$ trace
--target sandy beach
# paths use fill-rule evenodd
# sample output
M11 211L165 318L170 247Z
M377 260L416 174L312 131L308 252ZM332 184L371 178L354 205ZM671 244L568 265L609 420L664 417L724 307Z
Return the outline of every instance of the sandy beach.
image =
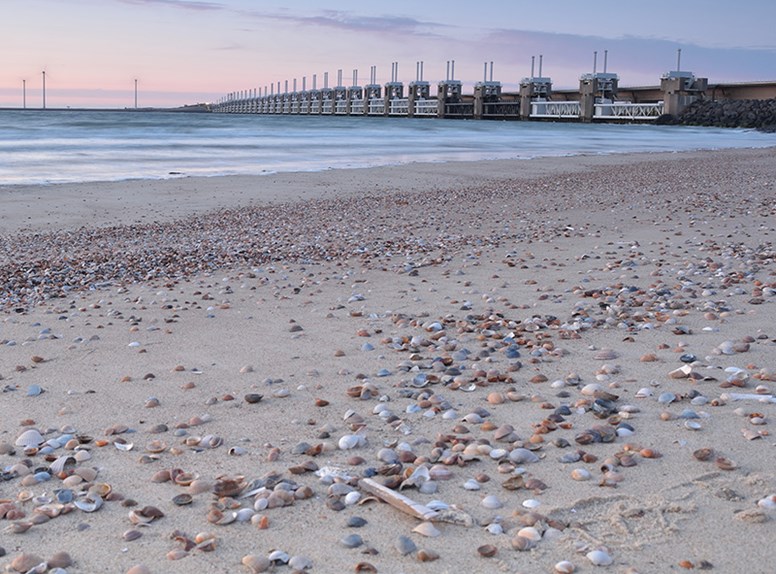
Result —
M81 573L321 572L440 573L660 573L690 570L755 574L776 572L776 436L776 148L746 150L410 165L310 173L0 188L0 532L0 570Z

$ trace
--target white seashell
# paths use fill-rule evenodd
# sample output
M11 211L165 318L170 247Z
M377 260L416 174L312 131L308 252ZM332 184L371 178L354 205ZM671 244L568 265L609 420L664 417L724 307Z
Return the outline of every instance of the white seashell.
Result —
M486 530L490 533L496 535L502 534L504 531L503 527L500 523L496 522L493 522L486 527Z
M702 427L701 423L697 421L693 420L686 420L684 423L684 427L689 430L693 430L696 431L701 429Z
M510 452L509 456L509 460L517 464L530 463L538 462L540 460L538 456L530 450L523 448L515 448Z
M483 421L483 417L476 413L469 413L462 418L462 421L471 424L481 424Z
M73 504L78 508L83 511L89 513L94 512L102 506L103 500L101 497L95 494L90 494L82 498L75 500Z
M540 531L534 527L525 527L520 529L517 533L517 535L535 542L541 541L542 535Z
M449 510L450 506L442 501L438 500L432 500L426 504L426 507L432 510L438 511Z
M583 395L590 396L594 395L594 394L602 389L602 385L595 383L591 383L581 387L580 391Z
M586 556L591 563L597 566L607 566L613 563L612 557L606 552L602 550L594 550L587 553Z
M89 460L93 457L92 456L90 452L86 450L79 450L75 452L74 457L77 462L84 462Z
M35 429L28 429L19 435L15 442L16 446L27 448L36 448L44 442L42 435Z
M133 449L134 445L133 443L117 442L119 441L115 442L114 441L114 445L118 450L125 451L129 451Z
M636 394L635 393L636 398L644 398L649 397L653 395L653 390L647 387L643 388L639 389Z
M758 507L762 508L766 510L776 510L776 495L771 495L761 499L757 503Z
M344 496L344 500L346 505L351 506L357 503L361 498L361 493L357 491L353 491Z
M441 531L434 526L431 522L423 522L411 530L414 532L427 537L437 537L441 535Z
M495 459L493 460L498 460L507 456L508 452L506 449L500 448L493 448L489 453L490 458Z
M346 450L353 449L364 444L365 440L363 436L350 434L351 435L345 435L338 440L338 445L341 450Z
M236 513L236 522L250 522L255 513L253 509L247 508L240 508Z
M497 509L503 506L502 502L494 495L488 495L483 498L481 502L482 506L488 509Z
M555 564L554 569L556 574L572 574L575 570L574 564L567 560L563 560Z
M270 562L274 562L278 563L287 564L290 558L288 554L281 550L275 550L269 554L268 558L269 558Z
M481 488L479 483L474 479L469 479L464 483L463 488L466 490L473 491L477 491Z
M533 509L539 507L541 504L541 502L535 499L528 499L522 502L522 506L528 509Z
M72 463L74 464L76 461L74 457L70 455L62 455L53 461L50 466L49 469L52 474L57 475L64 471L67 464Z

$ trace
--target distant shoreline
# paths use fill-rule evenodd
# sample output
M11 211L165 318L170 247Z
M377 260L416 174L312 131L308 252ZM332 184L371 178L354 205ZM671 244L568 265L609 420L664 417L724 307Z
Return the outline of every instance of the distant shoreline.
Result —
M137 108L99 108L77 107L48 107L46 108L34 107L23 108L19 107L0 107L0 111L37 112L132 112L136 113L143 112L170 112L201 113L212 113L207 104L198 104L196 105L188 105L180 107L170 108L147 107Z

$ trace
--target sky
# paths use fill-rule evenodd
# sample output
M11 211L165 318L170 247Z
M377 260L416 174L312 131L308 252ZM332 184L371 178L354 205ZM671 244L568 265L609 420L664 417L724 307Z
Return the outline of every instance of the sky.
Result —
M25 91L27 107L42 107L44 71L47 107L134 108L136 84L138 107L169 107L216 101L228 93L288 84L311 88L315 73L319 89L327 72L330 87L336 86L338 70L342 70L343 84L350 85L357 69L359 85L369 83L371 66L376 66L376 83L390 82L393 62L398 63L398 79L406 84L416 79L417 62L423 61L423 79L433 84L446 79L449 61L455 61L455 79L464 82L464 93L470 93L475 82L485 79L484 63L493 62L493 79L502 82L504 91L516 91L521 78L531 75L531 56L543 56L542 76L551 77L554 89L577 88L580 75L593 71L593 52L598 51L597 71L603 71L603 52L608 50L607 71L617 73L622 86L657 86L663 73L677 68L677 49L682 49L681 69L716 82L776 81L776 3L772 0L644 0L599 0L587 3L581 0L392 0L388 2L307 0L0 0L0 107L23 107Z

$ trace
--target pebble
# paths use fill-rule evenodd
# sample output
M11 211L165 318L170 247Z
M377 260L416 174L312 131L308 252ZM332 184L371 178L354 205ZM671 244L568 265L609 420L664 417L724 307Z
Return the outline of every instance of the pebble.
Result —
M405 556L414 552L417 550L417 546L412 540L405 536L399 536L395 543L395 547L402 556Z

